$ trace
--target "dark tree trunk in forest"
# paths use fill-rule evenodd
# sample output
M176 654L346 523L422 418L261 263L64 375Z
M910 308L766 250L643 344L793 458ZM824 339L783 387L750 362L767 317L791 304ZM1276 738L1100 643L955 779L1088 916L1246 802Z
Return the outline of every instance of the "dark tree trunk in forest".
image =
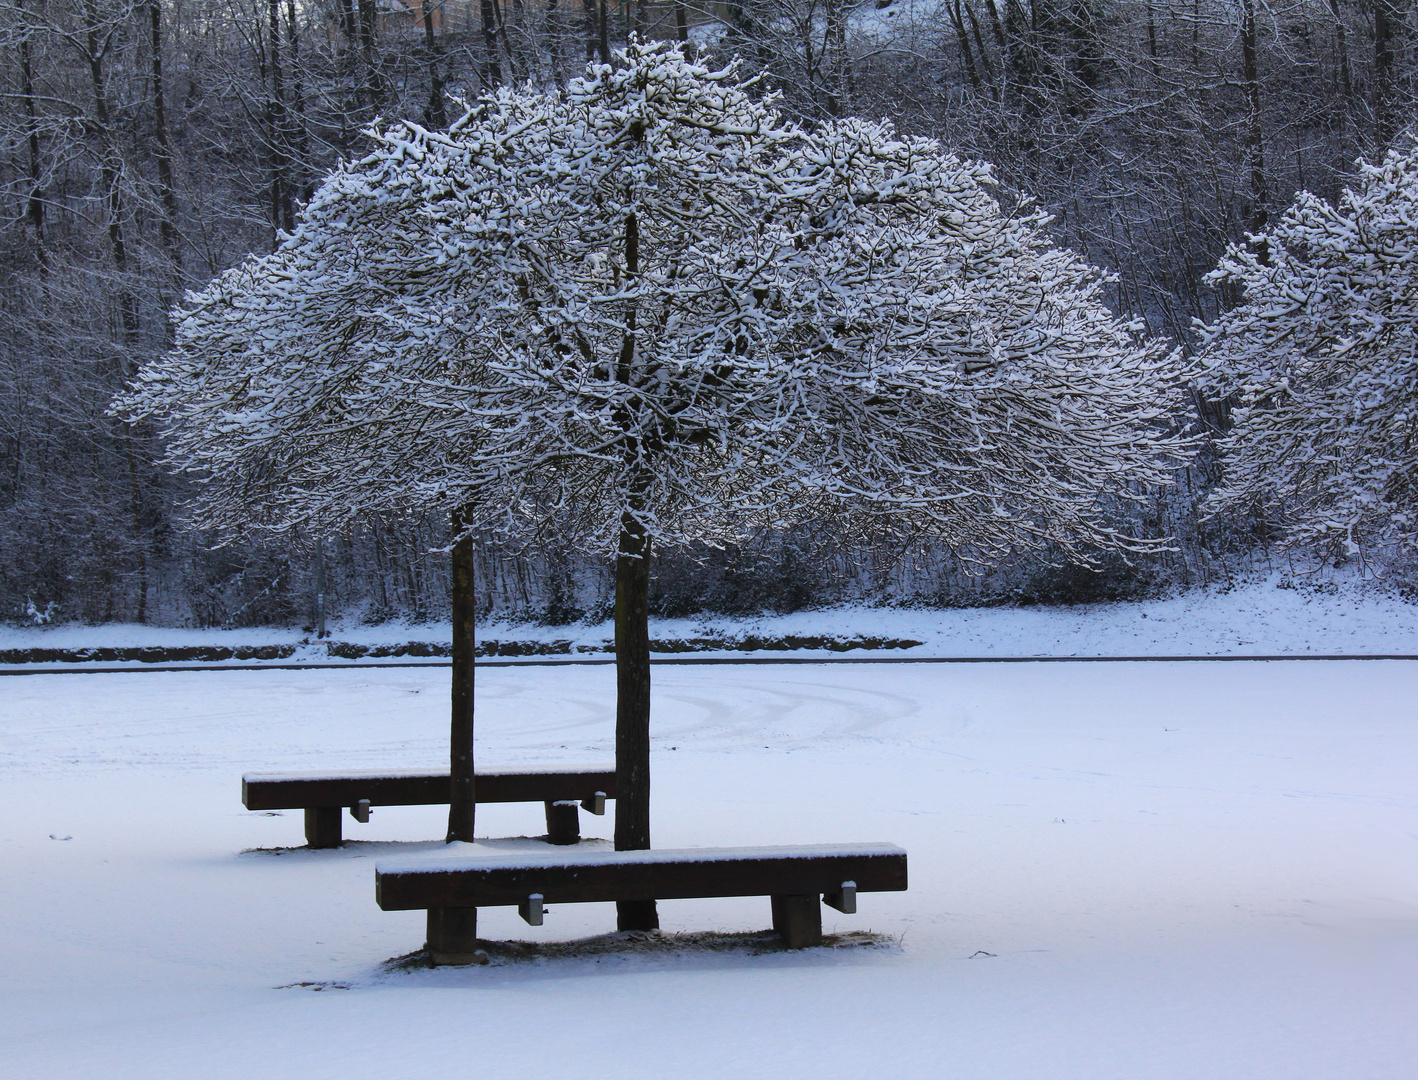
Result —
M167 123L162 61L161 13L159 0L149 0L152 98L153 103L155 140L157 145L156 163L162 211L159 222L159 233L161 245L173 268L175 278L181 274L181 254L176 224L178 216L173 169L173 158L170 135Z
M977 91L981 90L982 82L962 15L961 0L953 0L953 4L948 9L950 18L964 66L973 89Z
M269 86L267 105L270 181L270 200L273 231L273 245L278 244L280 231L293 231L295 223L295 207L290 179L289 123L287 118L280 6L279 0L268 0Z
M425 121L430 128L439 129L447 127L444 86L440 67L441 59L433 27L432 8L428 0L422 0L421 11L426 45L429 55L429 69L430 89L429 102L425 112Z
M20 53L23 97L25 105L28 179L27 216L34 232L36 256L42 272L48 270L48 257L45 244L45 214L41 178L41 151L39 122L31 59L30 34L24 31L20 39Z
M502 84L502 74L498 54L497 20L493 0L480 0L480 10L484 50L484 61L482 67L482 78L485 90L491 90Z
M1258 58L1257 24L1254 0L1242 0L1242 30L1243 76L1247 105L1246 147L1250 176L1252 207L1247 227L1253 233L1260 233L1269 222L1270 191L1265 165Z
M315 194L311 173L308 166L310 159L309 132L306 114L307 105L303 74L299 28L294 0L286 0L286 23L289 48L289 68L291 76L288 115L290 122L289 148L291 152L289 180L295 198L304 204Z
M120 314L124 344L130 348L136 344L139 328L137 301L128 282L128 253L124 228L125 216L121 187L123 166L122 157L115 144L116 134L113 130L104 71L108 40L102 33L99 14L93 2L86 4L86 52L100 142L101 165L100 169L101 185L107 216L109 243L118 282Z
M450 741L450 803L447 842L474 841L476 802L474 752L475 608L474 577L474 543L472 534L460 537L453 546L451 560L452 679ZM463 515L454 513L451 526L456 537L465 528Z
M1397 0L1374 0L1374 50L1373 111L1375 122L1375 136L1379 157L1388 148L1398 131L1398 121L1396 113L1397 81L1396 77L1397 37L1402 31L1405 19L1404 5Z

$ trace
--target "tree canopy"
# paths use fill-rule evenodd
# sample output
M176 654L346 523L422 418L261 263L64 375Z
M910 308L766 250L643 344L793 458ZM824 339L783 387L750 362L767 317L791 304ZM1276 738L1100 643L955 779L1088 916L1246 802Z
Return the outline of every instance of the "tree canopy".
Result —
M278 252L235 267L186 302L174 351L145 368L123 409L164 418L171 463L200 475L204 522L246 528L255 512L275 526L399 505L481 506L479 516L538 510L602 551L616 551L622 513L629 511L657 541L722 538L751 525L783 525L831 497L990 551L1030 543L1118 543L1099 510L1098 494L1165 479L1166 459L1182 446L1162 431L1182 364L1161 342L1144 342L1100 304L1098 271L1047 240L1039 213L1001 210L986 166L961 161L931 140L897 137L888 124L846 120L807 130L784 121L732 68L713 72L662 44L632 46L615 65L595 65L564 94L502 89L442 133L404 122L375 133L376 151L330 176Z

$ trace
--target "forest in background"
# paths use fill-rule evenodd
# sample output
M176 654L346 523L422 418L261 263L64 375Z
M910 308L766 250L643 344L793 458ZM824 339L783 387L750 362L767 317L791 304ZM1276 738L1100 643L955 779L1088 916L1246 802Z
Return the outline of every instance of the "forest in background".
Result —
M995 165L1003 199L1032 198L1053 216L1055 237L1114 274L1110 304L1184 346L1234 298L1203 283L1227 244L1264 227L1303 189L1335 200L1361 157L1378 157L1413 116L1414 26L1409 4L1388 0L1193 0L1175 5L1128 0L866 0L754 0L721 4L472 0L3 0L0 162L0 617L8 621L81 620L229 626L310 621L318 592L331 612L359 610L368 619L439 616L447 609L447 523L415 518L372 521L349 535L260 537L219 548L177 524L185 482L164 473L154 433L106 415L113 391L172 340L167 312L177 297L254 252L270 251L329 168L363 148L362 129L380 117L411 117L438 127L457 115L459 102L503 82L560 83L634 33L689 39L714 58L738 55L804 120L852 114L886 118ZM829 521L728 549L666 552L657 560L656 607L662 613L777 611L855 597L935 604L1042 603L1129 597L1173 585L1211 582L1268 556L1264 522L1200 517L1197 507L1215 479L1205 452L1171 489L1117 511L1120 523L1149 536L1174 535L1177 550L1129 565L1115 558L1090 571L1035 552L979 576L959 554L899 540L844 544ZM558 622L604 613L611 593L609 568L548 542L517 550L490 537L478 547L478 592L487 609ZM1196 401L1202 424L1222 428L1225 402Z

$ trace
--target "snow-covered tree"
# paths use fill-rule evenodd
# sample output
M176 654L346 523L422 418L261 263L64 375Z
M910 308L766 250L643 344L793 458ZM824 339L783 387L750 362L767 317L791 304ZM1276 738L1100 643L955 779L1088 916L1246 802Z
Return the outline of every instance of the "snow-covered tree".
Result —
M1337 553L1355 553L1364 543L1413 543L1418 534L1418 227L1418 153L1411 149L1390 152L1380 165L1361 164L1358 183L1334 205L1303 192L1280 222L1249 244L1231 246L1210 279L1244 289L1243 302L1205 331L1204 358L1212 391L1235 400L1234 427L1221 442L1226 473L1212 504L1262 512L1295 543L1324 545Z
M502 89L441 133L403 122L375 134L376 151L330 177L280 251L230 273L190 300L176 351L145 371L122 408L166 419L173 464L200 472L208 520L290 522L400 505L456 510L463 528L548 529L616 559L618 848L649 847L649 576L653 546L694 540L715 543L827 513L941 539L981 557L1050 541L1071 550L1148 546L1111 528L1099 498L1162 482L1185 442L1165 432L1182 361L1160 343L1141 341L1100 304L1098 272L1046 239L1039 214L1002 211L986 167L962 162L930 140L897 137L888 124L846 120L807 131L787 122L732 69L711 71L666 44L633 45L609 65L594 65L563 94ZM655 926L653 903L621 907L623 929Z

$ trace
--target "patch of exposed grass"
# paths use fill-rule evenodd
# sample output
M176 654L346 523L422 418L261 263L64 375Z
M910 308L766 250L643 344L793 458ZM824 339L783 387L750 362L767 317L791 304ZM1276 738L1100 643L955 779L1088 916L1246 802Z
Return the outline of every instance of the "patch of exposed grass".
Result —
M731 932L713 931L671 933L636 931L624 931L570 941L548 942L478 940L479 949L487 954L489 965L497 967L512 965L605 957L632 956L670 957L732 953L754 956L790 951L774 931ZM849 949L895 949L900 942L892 936L869 931L824 935L822 945L798 952ZM421 949L386 961L379 967L382 973L391 973L427 969L433 966L426 951Z

